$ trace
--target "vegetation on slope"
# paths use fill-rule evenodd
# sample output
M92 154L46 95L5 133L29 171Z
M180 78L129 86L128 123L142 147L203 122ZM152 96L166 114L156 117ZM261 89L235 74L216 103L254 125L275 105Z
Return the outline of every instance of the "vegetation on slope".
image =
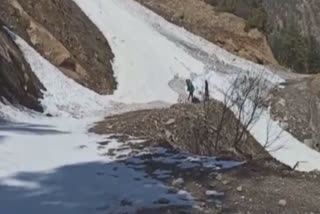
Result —
M246 21L246 30L248 31L251 29L256 28L263 32L267 35L270 44L274 54L279 63L299 73L319 73L320 59L320 45L313 36L307 36L302 34L297 23L284 23L284 26L278 31L274 31L276 23L272 22L268 14L262 5L261 1L253 0L206 0L206 2L215 6L219 11L232 13L245 19Z

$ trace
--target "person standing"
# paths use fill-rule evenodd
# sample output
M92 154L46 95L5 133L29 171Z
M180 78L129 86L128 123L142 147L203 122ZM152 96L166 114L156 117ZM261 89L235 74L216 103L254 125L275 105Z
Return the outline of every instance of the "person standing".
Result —
M209 81L205 80L205 94L204 99L205 101L209 101L210 96L209 93L209 89L208 82Z
M188 93L189 91L188 102L190 99L190 97L192 101L194 96L194 94L193 96L195 88L194 87L190 79L188 79L186 80L187 88Z

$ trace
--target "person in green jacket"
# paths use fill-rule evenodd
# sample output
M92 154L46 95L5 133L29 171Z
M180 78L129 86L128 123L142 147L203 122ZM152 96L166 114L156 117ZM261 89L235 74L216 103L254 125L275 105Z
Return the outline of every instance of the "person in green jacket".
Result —
M190 97L192 101L194 96L193 94L195 89L190 79L188 79L186 80L187 88L188 93L189 91L188 102L190 99Z

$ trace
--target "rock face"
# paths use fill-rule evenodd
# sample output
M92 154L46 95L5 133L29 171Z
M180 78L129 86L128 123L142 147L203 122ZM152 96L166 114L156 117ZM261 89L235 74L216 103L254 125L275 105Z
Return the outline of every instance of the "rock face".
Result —
M38 100L42 97L41 89L44 89L40 82L31 70L30 66L25 60L22 54L11 38L5 30L3 25L0 21L0 101L5 102L9 102L15 105L19 104L38 111L42 111L42 108Z
M218 12L214 6L206 1L196 0L135 0L164 17L168 20L176 24L184 27L191 32L204 38L220 46L237 55L261 64L277 64L277 63L269 46L266 38L264 34L255 29L249 30L246 29L246 22L244 19L229 13Z
M275 33L293 23L303 35L308 37L312 36L315 37L318 42L320 42L320 2L317 0L280 0L282 1L274 0L203 0L217 7L222 11L226 11L248 20L255 14L255 9L259 8L264 10L266 12L265 16L261 17L255 21L265 25L259 25L256 27L264 28L268 35L272 37ZM268 23L261 23L265 21Z
M0 15L5 23L39 52L43 56L62 71L66 75L81 84L101 94L111 94L116 87L116 82L114 78L111 63L113 56L112 52L105 38L99 30L89 19L73 1L57 0L2 0L0 3Z
M273 34L280 29L284 28L292 23L296 25L303 34L308 37L313 36L320 44L320 1L316 0L283 0L279 1L275 0L260 0L263 6L268 14L269 23L272 24L272 29L271 33Z
M320 57L320 1L316 0L283 0L279 1L275 0L259 0L262 6L268 14L268 25L267 34L269 42L277 58L280 62L289 67L292 67L296 72L305 73L319 73Z

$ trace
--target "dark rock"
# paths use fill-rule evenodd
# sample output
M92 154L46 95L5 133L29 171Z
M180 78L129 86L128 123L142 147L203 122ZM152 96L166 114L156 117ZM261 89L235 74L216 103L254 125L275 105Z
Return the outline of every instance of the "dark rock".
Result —
M26 41L43 56L62 71L67 76L73 79L84 86L102 94L109 94L113 92L117 84L113 74L111 62L114 56L106 39L99 29L95 25L77 5L74 1L56 0L52 1L42 0L28 0L6 1L0 1L0 16L3 22L8 26L12 26L16 33ZM53 50L64 51L65 58L61 60L61 55L57 54ZM31 25L40 28L33 32L29 31ZM46 39L50 37L50 42ZM37 38L35 43L33 38ZM99 60L93 56L98 56Z
M110 142L111 141L105 141L103 142L98 142L99 145L104 146L108 145Z
M0 97L4 97L6 101L14 105L22 105L31 109L42 112L43 109L38 99L42 97L41 89L45 89L38 79L34 74L31 69L29 65L24 58L20 50L17 46L12 39L12 36L3 28L5 27L0 21Z

